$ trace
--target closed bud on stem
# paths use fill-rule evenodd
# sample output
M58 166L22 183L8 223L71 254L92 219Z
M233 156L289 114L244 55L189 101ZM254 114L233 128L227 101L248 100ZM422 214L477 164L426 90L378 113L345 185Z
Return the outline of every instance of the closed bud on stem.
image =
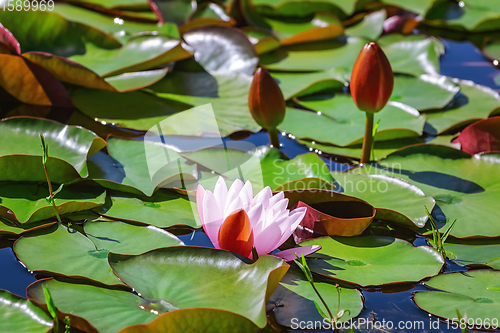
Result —
M250 111L255 121L269 132L271 139L271 143L279 147L279 143L276 131L277 127L283 120L285 115L286 107L285 101L281 90L276 82L268 72L264 68L259 68L255 74L250 89L248 102Z
M366 112L373 113L380 111L387 103L393 91L394 81L393 72L388 59L380 47L376 43L372 42L366 44L359 54L352 71L350 84L351 94L358 109Z

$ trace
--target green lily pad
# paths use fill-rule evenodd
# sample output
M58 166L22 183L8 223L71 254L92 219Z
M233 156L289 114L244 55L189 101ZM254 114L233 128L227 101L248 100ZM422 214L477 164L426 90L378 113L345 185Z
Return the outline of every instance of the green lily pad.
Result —
M89 160L90 179L107 188L151 196L157 187L161 186L169 182L181 180L181 173L185 180L196 179L197 175L196 166L187 164L187 161L174 150L150 141L136 141L110 137L107 142L109 155L101 153Z
M241 332L250 333L262 332L263 331L247 318L228 311L204 308L191 308L189 309L181 309L164 314L147 324L130 326L118 332L121 333L134 333L139 330L142 333L154 333L158 332L181 333L187 332L191 330L207 333L232 332L237 333Z
M397 0L381 0L385 3L396 6L400 7L407 10L412 11L418 14L423 15L429 10L436 1L437 0L407 0L403 2L401 2Z
M189 152L182 152L181 155L217 173L234 179L243 177L246 180L250 180L255 190L259 190L266 186L276 189L282 185L293 181L311 177L320 179L329 184L333 184L333 179L330 174L328 167L322 159L313 153L309 153L298 156L291 160L286 157L282 152L275 148L259 147L250 152L246 152L236 149L211 147Z
M305 145L314 151L323 154L329 154L349 157L351 158L360 159L362 154L362 144L351 145L344 147L328 144L324 144L319 142L308 140L299 139L298 142ZM418 137L420 138L412 138L383 141L376 141L372 152L373 160L379 160L386 157L391 153L402 148L415 144L424 143L425 139Z
M448 239L444 245L448 257L458 264L461 265L465 265L482 264L487 265L495 269L500 269L500 245L498 241L493 239L481 240L462 241L453 239Z
M49 331L53 325L51 317L41 309L29 301L21 297L12 294L4 290L0 290L0 331L13 333L18 332L45 333Z
M298 270L288 271L283 278L273 294L266 304L271 305L275 305L274 314L277 321L280 325L290 327L295 323L313 321L323 321L323 317L319 313L314 303L318 304L324 313L328 313L322 302L313 289L311 285L304 277L303 273ZM322 282L315 282L315 286L319 293L327 303L334 316L337 309L344 310L343 315L338 318L338 322L345 322L353 318L357 317L363 308L363 302L361 292L355 289L341 288L340 297L335 285Z
M147 8L149 8L147 0L70 0L70 2L78 4L78 3L91 4L101 6L107 8L122 9L137 10Z
M378 236L370 236L366 237L324 237L300 242L300 246L319 245L323 247L313 256L322 258L309 261L311 271L334 279L348 282L356 285L367 286L382 285L386 284L419 281L424 278L438 274L444 262L440 254L432 248L425 246L415 247L406 241L397 238Z
M499 178L500 172L500 164L490 160L474 158L468 154L449 147L434 145L416 145L398 151L391 154L378 165L369 165L360 169L360 173L377 174L384 173L390 176L401 178L418 187L428 196L432 196L436 202L433 214L440 223L437 227L447 229L449 224L444 222L458 220L451 232L452 236L459 238L474 237L496 237L500 235L500 228L495 217L500 213L497 203L500 196Z
M196 228L201 227L195 218L191 203L184 197L176 193L164 190L158 190L150 197L139 196L137 197L126 196L122 194L108 194L106 204L95 209L95 211L105 216L123 220L128 220L142 222L162 228L166 228L176 225L187 225Z
M113 333L128 326L138 324L145 324L157 318L159 312L167 312L160 303L147 300L127 291L106 289L90 285L66 283L58 281L54 279L44 279L36 282L28 287L27 292L29 299L38 303L42 304L46 303L43 289L44 285L50 292L52 298L59 312L70 317L71 325L85 332L92 332Z
M133 38L130 38L124 46L118 49L107 50L97 47L92 44L88 44L86 53L83 55L74 55L69 59L87 67L96 73L102 76L111 76L123 73L150 69L167 63L180 60L191 57L191 54L182 47L180 41L171 37L160 35L140 35Z
M253 46L245 35L236 28L224 26L208 26L200 28L193 29L183 34L183 38L194 50L194 58L207 72L223 74L226 73L240 73L249 75L253 74L257 65L259 60Z
M263 0L252 0L252 5L258 6L273 7L276 12L284 16L306 16L319 10L330 10L335 11L335 7L341 10L340 14L350 15L355 11L357 1L353 0L327 0L320 2L312 2L307 4L302 1L292 0L273 0L269 1Z
M293 97L316 93L326 89L342 90L347 84L348 86L349 77L342 68L338 67L325 71L310 73L292 73L280 72L272 73L273 78L278 82L285 99L287 100Z
M424 194L417 186L411 185L407 182L400 179L388 176L388 172L372 169L375 174L370 176L362 175L358 172L358 168L352 171L343 173L337 172L332 174L336 181L337 186L336 190L344 194L359 198L367 202L376 208L376 214L375 218L382 219L403 224L412 227L416 226L420 228L424 227L428 217L425 210L426 206L430 211L434 206L435 202L433 198Z
M280 130L292 134L298 138L306 139L343 146L352 145L362 143L364 131L366 114L358 110L350 95L337 94L332 98L321 100L301 100L300 103L306 107L317 112L288 108L283 123L278 126ZM375 123L380 119L380 124L377 132L376 141L382 141L416 137L422 135L425 118L414 109L402 104L395 104L391 102L379 112L375 114ZM411 110L412 114L406 111Z
M127 256L110 253L109 258L110 264L114 271L121 279L144 297L151 299L161 300L175 309L199 307L218 309L233 312L249 319L259 327L264 327L266 323L265 301L266 293L270 295L289 266L283 265L283 261L275 257L263 255L254 264L247 264L236 257L230 252L221 250L193 247L173 247L154 250L138 256Z
M165 98L158 97L153 94L142 91L136 91L120 93L118 92L81 88L74 88L70 93L72 101L78 109L88 117L123 127L146 131L171 115L190 108L190 105ZM138 109L144 110L144 112L138 113Z
M459 80L457 82L460 88L460 92L456 97L450 106L441 111L435 111L426 113L427 124L431 126L426 126L425 131L431 135L435 135L456 130L477 120L486 118L496 113L500 107L500 98L499 93L488 87L478 85L471 81Z
M177 28L174 24L168 22L162 25L151 23L144 23L136 22L118 16L118 20L116 20L117 15L113 16L105 15L96 11L91 10L80 7L62 3L57 3L54 8L54 12L60 15L70 21L91 26L107 33L124 43L135 34L146 32L155 32L175 38L179 38L179 34ZM147 5L147 1L144 1Z
M419 111L433 109L441 109L448 105L459 91L460 87L455 83L449 77L438 75L423 74L416 78L415 77L396 75L394 78L394 89L390 100L399 102L411 106Z
M495 60L496 60L500 59L500 41L496 40L487 40L484 45L482 50L484 55L490 59Z
M365 16L361 22L353 26L346 29L345 33L349 36L363 37L369 40L375 40L379 38L383 31L383 23L387 16L385 9L371 13Z
M261 61L268 69L284 71L317 71L326 70L337 67L343 67L350 72L359 53L368 40L357 37L347 37L345 41L340 40L335 42L319 42L282 48L261 56ZM415 76L423 74L439 74L439 56L443 53L444 48L441 42L434 38L428 38L418 35L407 36L397 35L382 36L378 41L388 58L395 73L409 74Z
M0 214L7 218L14 219L21 223L30 223L51 218L55 220L55 214L52 206L46 199L49 195L49 191L47 186L33 183L28 184L10 183L0 185L0 205L11 211L5 215L0 212ZM61 192L57 193L55 200L56 207L59 215L91 209L104 204L106 194L102 189L92 190L85 190L74 188L63 188Z
M117 91L122 92L136 90L147 87L157 82L163 78L167 73L167 69L160 69L156 70L135 72L126 73L119 75L107 78L106 82L113 86Z
M500 279L500 271L484 270L477 270L475 271L461 272L445 274L434 277L425 283L426 286L437 289L439 291L417 291L414 296L414 300L418 307L437 316L457 321L457 310L463 315L467 314L467 318L471 319L480 324L488 321L490 327L499 325L500 302L500 292L493 287L497 285Z
M66 183L88 175L86 159L105 146L105 141L98 137L94 133L79 127L64 125L51 121L32 118L15 118L0 121L0 141L10 143L0 148L0 166L1 172L0 181L37 181L46 182L46 178L42 164L42 151L39 134L43 133L49 148L49 159L47 164L48 174L53 183Z
M121 281L115 276L108 264L107 258L108 252L113 251L128 254L139 254L157 248L179 245L183 243L174 236L164 230L150 226L140 226L119 222L87 222L84 227L87 237L73 229L57 224L49 228L27 232L14 243L14 250L17 256L29 270L46 272L80 278L86 278L109 285L123 285Z
M120 47L121 43L113 36L90 26L69 21L60 15L51 11L2 11L0 13L0 20L5 27L10 30L19 42L24 52L31 51L42 51L65 56L85 52L85 43L89 42L104 48L113 48Z

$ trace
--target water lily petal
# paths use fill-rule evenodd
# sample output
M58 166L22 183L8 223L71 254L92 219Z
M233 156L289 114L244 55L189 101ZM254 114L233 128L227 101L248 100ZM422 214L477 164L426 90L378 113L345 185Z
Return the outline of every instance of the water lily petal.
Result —
M196 200L198 213L201 223L203 224L204 219L203 218L203 199L205 194L205 190L202 185L198 185L196 195Z
M296 209L295 209L285 222L285 228L286 228L283 232L282 237L279 242L278 246L279 246L285 242L293 233L300 223L304 217L306 213L307 209L306 207L301 207Z
M236 179L231 186L228 191L226 203L223 212L225 216L229 215L234 209L229 211L228 207L232 204L232 202L238 198L242 188L243 188L244 184L243 183L240 179Z
M221 177L220 176L215 186L214 191L213 193L220 209L222 212L225 208L225 206L227 199L228 192L226 184L223 178Z
M207 190L205 193L203 200L203 218L202 225L205 232L215 247L215 248L219 248L218 239L218 235L220 227L224 220L221 212L217 204L215 197L212 192Z
M265 232L261 232L259 236L254 236L254 245L256 249L259 256L268 253L272 251L278 247L277 243L278 243L282 235L278 224L271 223L265 230Z
M262 204L264 208L267 208L269 205L269 201L272 197L273 196L271 188L268 186L267 186L259 192L253 199L252 203L255 204Z
M269 200L269 207L273 207L275 204L284 199L284 192L280 192L275 195Z

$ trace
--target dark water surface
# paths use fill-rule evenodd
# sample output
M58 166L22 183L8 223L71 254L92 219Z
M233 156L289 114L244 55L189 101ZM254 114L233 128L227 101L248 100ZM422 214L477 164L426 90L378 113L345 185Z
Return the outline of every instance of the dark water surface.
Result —
M364 318L371 318L375 315L376 319L380 321L391 322L393 329L386 329L392 332L460 332L460 330L453 330L449 324L419 309L412 300L413 292L426 289L422 284L403 286L404 290L379 289L370 289L364 288L365 306L359 317ZM479 84L485 85L500 92L500 85L495 84L495 77L500 84L500 70L487 59L469 42L460 42L444 41L446 48L446 54L440 58L441 74L457 78L471 80ZM25 288L36 279L22 264L18 262L10 247L0 249L0 289L4 289L21 296L26 297ZM281 136L282 151L291 158L309 151L308 148L285 136ZM171 143L182 149L187 149L191 150L212 145L209 141L200 139L181 140L173 138ZM194 233L179 237L188 245L192 245L212 247L211 243L203 232L198 231ZM243 140L257 146L269 144L267 133L260 132L251 135ZM323 158L332 170L345 170L348 166ZM450 262L446 272L467 270L466 268ZM426 245L425 238L417 237L413 243L417 246ZM229 137L222 140L229 146L232 141Z

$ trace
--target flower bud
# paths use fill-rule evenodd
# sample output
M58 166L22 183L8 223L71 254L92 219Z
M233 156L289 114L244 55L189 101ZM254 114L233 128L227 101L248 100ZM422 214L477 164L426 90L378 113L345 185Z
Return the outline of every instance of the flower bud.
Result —
M251 255L254 242L253 232L249 218L245 211L242 209L238 209L229 215L222 224L219 230L218 236L219 248L237 253L247 257Z
M392 69L388 59L380 47L376 43L372 42L366 44L359 54L352 70L350 86L351 92L354 102L359 109L366 112L374 113L380 111L387 103L392 93L394 83L394 79Z
M255 74L250 89L248 102L250 111L255 121L262 127L269 131L271 130L275 130L279 124L283 121L285 114L286 107L283 95L277 83L265 69L259 68Z

